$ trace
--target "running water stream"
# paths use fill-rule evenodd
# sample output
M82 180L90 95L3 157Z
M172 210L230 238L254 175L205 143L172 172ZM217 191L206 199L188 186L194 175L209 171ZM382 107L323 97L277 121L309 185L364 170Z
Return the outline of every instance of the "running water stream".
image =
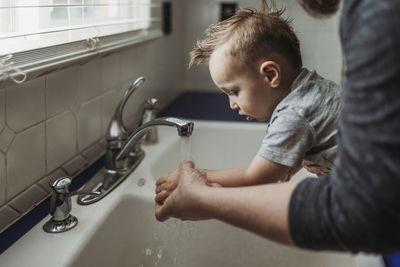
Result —
M180 149L181 163L185 161L187 161L191 160L190 154L191 152L191 148L190 137L188 137L182 136L180 140Z

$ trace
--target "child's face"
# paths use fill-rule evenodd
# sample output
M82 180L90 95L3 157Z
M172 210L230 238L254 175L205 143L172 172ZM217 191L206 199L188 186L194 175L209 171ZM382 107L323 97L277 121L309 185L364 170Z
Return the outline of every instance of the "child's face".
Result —
M228 95L231 109L238 110L240 115L245 115L247 120L255 119L259 121L263 121L270 117L276 105L274 104L276 96L273 88L270 87L264 76L258 73L256 69L252 69L237 58L229 55L224 46L215 50L210 57L209 68L212 79L219 89Z

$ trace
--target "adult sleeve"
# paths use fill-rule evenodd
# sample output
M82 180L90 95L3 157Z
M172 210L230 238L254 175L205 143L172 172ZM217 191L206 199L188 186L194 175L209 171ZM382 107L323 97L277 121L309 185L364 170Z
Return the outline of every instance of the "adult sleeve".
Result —
M361 251L388 254L400 250L400 31L400 0L355 0L353 1L344 1L341 24L341 36L347 65L343 109L339 125L339 153L334 168L329 176L313 179L306 179L297 186L292 195L289 210L289 222L292 239L300 247L318 250L343 250L355 252Z

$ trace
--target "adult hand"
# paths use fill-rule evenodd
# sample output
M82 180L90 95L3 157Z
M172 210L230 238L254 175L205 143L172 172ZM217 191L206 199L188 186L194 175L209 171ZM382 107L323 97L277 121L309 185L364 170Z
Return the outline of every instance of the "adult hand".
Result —
M155 204L155 215L158 221L164 221L171 217L175 217L184 220L195 220L208 219L200 206L198 195L202 194L208 187L205 174L199 170L195 170L193 161L187 161L180 165L177 171L177 180L178 182L176 188L171 192L169 196L164 199L162 203L156 199Z

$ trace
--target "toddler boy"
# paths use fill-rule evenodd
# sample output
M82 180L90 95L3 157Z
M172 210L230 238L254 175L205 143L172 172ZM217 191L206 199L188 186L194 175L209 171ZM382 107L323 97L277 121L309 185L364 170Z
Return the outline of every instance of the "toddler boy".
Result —
M322 174L331 168L337 153L337 147L335 139L337 122L341 108L341 89L333 82L325 79L315 72L303 68L298 38L293 31L289 20L282 18L282 10L271 10L263 0L262 8L259 12L251 9L239 9L234 16L209 27L207 31L207 38L197 43L197 48L191 52L191 60L189 66L208 62L212 80L229 98L231 109L238 110L239 114L247 116L247 120L264 121L270 117L268 129L258 153L247 168L235 168L223 170L204 170L209 183L227 187L247 186L288 180L306 161L308 166L317 166L317 173ZM157 179L156 201L161 204L177 186L176 171Z

